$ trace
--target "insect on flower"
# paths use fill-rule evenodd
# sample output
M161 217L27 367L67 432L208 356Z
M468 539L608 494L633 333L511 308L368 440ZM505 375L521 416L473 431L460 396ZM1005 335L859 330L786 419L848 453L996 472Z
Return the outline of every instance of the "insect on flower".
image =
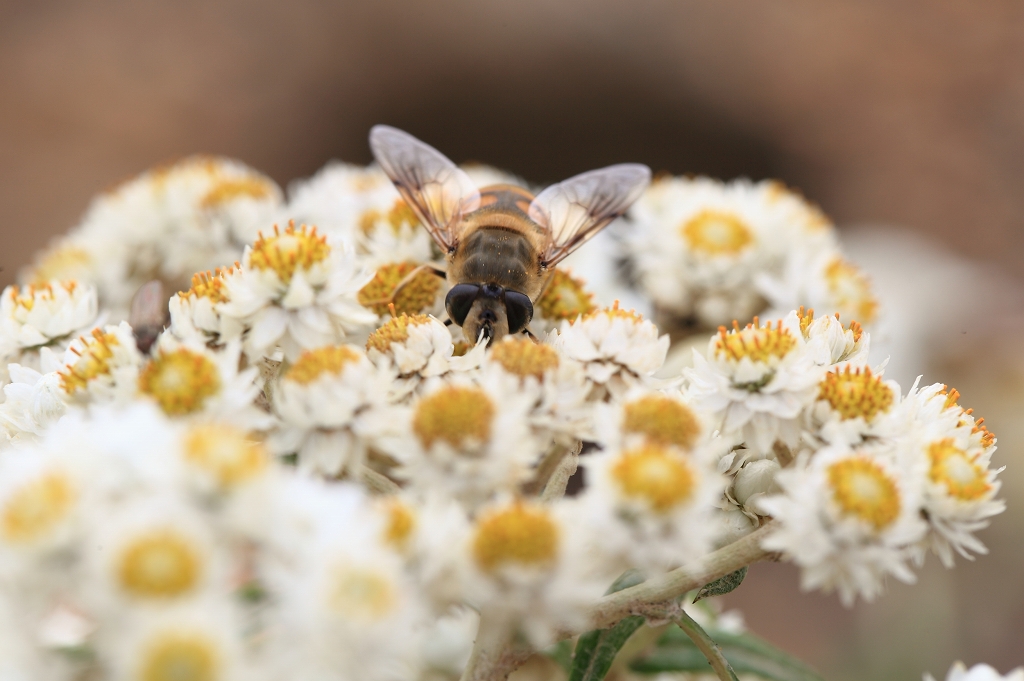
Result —
M492 342L508 334L526 332L533 315L533 305L553 277L554 266L622 214L638 199L651 180L650 168L641 164L620 164L584 173L549 187L536 196L514 185L494 185L478 189L465 172L438 151L401 130L379 124L371 130L369 140L373 155L447 257L446 278L452 286L444 303L451 321L462 327L468 338Z

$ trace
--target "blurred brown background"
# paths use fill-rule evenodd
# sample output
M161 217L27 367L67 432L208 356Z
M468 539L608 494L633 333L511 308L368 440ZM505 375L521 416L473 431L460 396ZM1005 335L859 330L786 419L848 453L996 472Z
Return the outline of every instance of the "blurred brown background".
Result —
M311 174L331 158L367 163L366 130L383 121L407 129L456 159L490 162L541 183L607 163L638 160L658 169L720 176L777 177L800 188L844 226L866 223L903 226L982 264L948 285L968 286L974 271L1004 271L992 290L1007 289L1020 273L1024 204L1024 3L902 0L736 2L731 0L612 2L608 0L518 0L514 2L255 2L239 0L117 3L28 3L0 0L0 284L9 284L34 251L76 222L94 193L159 162L199 151L236 156L284 183ZM985 535L993 554L949 572L930 564L917 587L894 586L880 602L844 611L835 598L797 594L796 574L787 566L759 566L729 604L743 608L754 630L815 663L831 679L918 679L925 669L942 676L952 660L987 661L1005 671L1024 660L1024 550L1020 528L1024 475L1006 476L1010 511ZM1024 400L1024 375L1017 354L1019 325L996 324L968 337L1001 335L1000 352L972 361L992 337L933 362L934 373L955 384L1000 435L1001 463L1012 463L1024 432L1016 423ZM941 276L932 276L935 299L948 295ZM1013 316L989 305L991 315Z

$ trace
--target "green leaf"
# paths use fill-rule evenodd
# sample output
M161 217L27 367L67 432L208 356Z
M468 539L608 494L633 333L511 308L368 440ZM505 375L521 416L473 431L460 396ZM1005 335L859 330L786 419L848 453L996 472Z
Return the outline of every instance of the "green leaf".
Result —
M700 588L692 603L695 603L705 598L727 594L736 589L743 581L747 573L748 568L745 566L734 572L726 575Z
M776 648L765 641L750 634L736 634L712 630L708 633L719 646L736 673L753 675L769 681L823 681L822 677L810 667L796 658ZM633 671L643 674L655 674L665 672L713 673L712 669L702 653L684 633L676 627L671 627L663 636L655 649L633 661L630 666Z
M583 634L578 638L569 675L569 681L601 681L609 670L618 652L630 637L645 621L644 617L634 616L622 620L609 629L591 631ZM644 581L645 577L638 570L630 570L622 574L612 585L606 593L613 593L636 585Z

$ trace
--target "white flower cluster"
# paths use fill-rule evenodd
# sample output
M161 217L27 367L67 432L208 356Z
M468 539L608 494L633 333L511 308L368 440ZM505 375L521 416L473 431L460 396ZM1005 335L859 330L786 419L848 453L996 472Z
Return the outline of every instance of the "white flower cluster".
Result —
M826 217L800 196L773 180L756 183L744 180L724 183L706 178L666 177L657 179L630 211L632 224L624 240L635 278L665 320L686 324L696 323L711 328L737 320L748 320L758 314L777 316L802 305L870 325L877 317L877 304L864 275L841 256L834 229Z
M876 594L884 574L912 579L908 565L933 550L945 562L985 550L973 534L1003 507L990 461L995 438L941 385L908 393L866 366L868 335L859 325L801 310L770 324L720 330L693 368L675 380L658 380L671 340L634 310L597 305L581 280L559 270L536 305L535 339L520 336L473 346L438 319L446 283L427 269L438 257L415 218L377 169L335 165L294 189L287 205L270 182L234 162L195 159L144 176L97 200L82 226L40 260L32 276L68 276L77 262L79 277L3 292L0 347L7 370L0 420L0 657L13 678L385 680L457 677L475 639L548 645L559 635L586 630L593 606L618 575L635 568L649 577L691 564L775 517L766 545L802 566L807 586L838 589L844 600ZM708 319L735 315L765 272L777 272L798 247L765 230L801 228L827 245L833 236L806 205L774 185L742 186L750 244L740 262L685 265L691 282L719 267L743 272L721 306L700 292L687 300ZM124 319L133 291L149 277L175 281L195 272L191 286L169 300L170 324L149 348ZM683 238L730 243L730 220L718 215L682 232ZM658 184L644 201L653 205L674 188ZM476 168L481 181L511 181L493 170Z
M728 331L723 327L711 341L705 357L695 352L695 367L686 371L688 399L709 417L722 442L718 469L734 478L726 499L755 526L760 515L776 518L780 527L763 545L781 552L803 568L804 588L836 589L846 604L859 595L869 599L878 595L887 573L909 583L915 577L906 564L922 561L929 548L949 567L955 551L966 557L986 550L974 534L1005 507L995 496L1000 487L990 463L996 439L974 415L957 404L958 394L941 385L913 389L903 398L900 386L866 364L869 336L856 322L844 327L836 317L820 317L800 310L773 324L755 323Z

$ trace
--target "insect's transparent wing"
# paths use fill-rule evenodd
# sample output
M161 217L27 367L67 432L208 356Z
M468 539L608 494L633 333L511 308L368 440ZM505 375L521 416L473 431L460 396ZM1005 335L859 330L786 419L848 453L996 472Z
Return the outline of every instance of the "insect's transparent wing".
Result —
M647 166L640 164L619 164L581 174L547 188L534 199L529 208L529 217L548 231L548 240L542 256L542 262L547 267L553 266L570 254L608 224L621 215L637 200L650 182L651 172Z
M377 161L438 244L447 252L453 247L459 237L454 232L460 215L471 212L479 206L480 194L469 176L437 150L405 132L389 126L377 125L370 130L369 141L371 149Z

